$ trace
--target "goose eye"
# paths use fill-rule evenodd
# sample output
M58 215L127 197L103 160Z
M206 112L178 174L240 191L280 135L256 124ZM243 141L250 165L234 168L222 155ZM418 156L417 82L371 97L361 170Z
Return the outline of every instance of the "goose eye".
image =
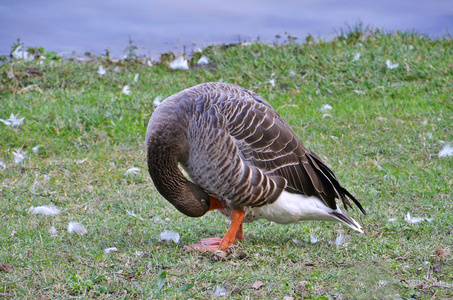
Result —
M206 200L204 199L202 199L201 202L203 205L206 205Z

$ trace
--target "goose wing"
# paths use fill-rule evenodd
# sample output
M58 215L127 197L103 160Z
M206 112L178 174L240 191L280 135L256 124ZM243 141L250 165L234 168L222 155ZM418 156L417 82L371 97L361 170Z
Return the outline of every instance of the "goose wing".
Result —
M209 167L215 166L217 172L206 172L198 169L197 173L204 172L204 177L217 176L216 180L202 179L205 183L209 180L209 185L213 191L219 191L221 195L227 195L234 205L243 206L259 206L274 202L285 188L292 192L304 194L308 196L317 195L332 209L337 209L335 198L340 199L346 207L351 206L348 197L364 212L359 202L345 189L340 185L334 174L321 160L316 154L306 148L297 137L287 122L260 96L239 86L217 83L200 86L204 91L197 96L195 112L197 128L188 131L193 135L198 135L194 151L198 156L198 161L191 164L200 166L208 160L212 162Z

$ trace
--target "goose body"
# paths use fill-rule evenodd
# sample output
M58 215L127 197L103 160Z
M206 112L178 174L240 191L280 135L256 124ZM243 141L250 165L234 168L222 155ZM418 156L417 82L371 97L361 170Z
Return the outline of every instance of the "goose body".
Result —
M192 217L200 217L210 210L217 209L233 221L223 240L208 241L207 249L224 249L232 245L235 239L244 239L242 233L242 223L251 222L261 218L284 224L298 222L302 220L318 220L342 222L354 230L362 232L360 225L337 206L336 199L340 200L346 208L351 206L350 199L365 213L359 202L345 189L341 186L334 174L321 160L317 155L305 147L285 120L259 95L236 85L221 83L206 83L186 89L167 98L157 107L150 119L146 135L147 156L149 173L158 191L181 212ZM179 170L178 165L183 166L190 178L190 182ZM206 246L198 244L193 248L200 249Z

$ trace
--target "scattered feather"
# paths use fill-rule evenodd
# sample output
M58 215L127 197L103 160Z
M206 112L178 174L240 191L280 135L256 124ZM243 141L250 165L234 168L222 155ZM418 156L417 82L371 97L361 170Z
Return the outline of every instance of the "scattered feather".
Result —
M342 245L344 243L345 239L343 234L341 233L336 237L335 241L329 241L330 244L334 244L338 246Z
M379 280L379 284L380 286L384 286L388 284L388 282L384 280Z
M209 64L209 61L207 57L206 56L202 56L198 61L197 64L201 65L204 64Z
M100 67L99 65L98 74L102 77L106 72L106 71L102 65Z
M448 144L447 143L441 151L440 151L438 155L440 158L444 157L453 156L453 147L452 147Z
M154 100L153 99L153 104L155 107L159 106L160 102L161 104L162 96L156 96Z
M139 73L135 74L134 78L134 82L138 82L139 74L137 74Z
M270 83L272 87L275 87L275 79L271 79L268 81L269 85Z
M289 73L289 77L293 77L297 74L293 71L290 71Z
M302 244L301 243L301 241L297 239L292 239L293 243L296 245Z
M21 50L22 46L19 46L13 51L12 56L16 59L22 60L29 61L33 60L33 56L28 53L27 51L23 51Z
M361 56L361 53L356 53L354 56L353 60L351 61L355 62L359 60Z
M45 206L33 207L34 206L30 207L28 211L29 213L38 214L51 215L55 215L60 214L60 210L57 208L53 206Z
M310 242L313 244L317 243L318 241L319 243L319 238L316 236L312 234L310 234Z
M324 112L332 109L332 106L328 104L324 104L320 109L321 112Z
M26 155L26 151L24 151L21 149L15 149L17 150L12 152L14 157L14 162L17 164L19 164L25 159Z
M15 127L15 126L17 127L21 125L22 125L23 122L25 118L26 117L22 118L18 118L17 119L18 115L11 114L9 119L5 120L4 119L0 119L0 121L4 123L5 125Z
M162 220L160 216L155 216L153 219L154 222L158 223L162 222Z
M168 241L168 242L172 241L176 243L179 243L180 236L179 233L170 231L165 231L161 233L159 237L159 241Z
M355 92L357 94L361 95L365 95L366 93L364 91L354 90L352 91Z
M14 237L17 232L14 230L12 230L9 236L10 237Z
M338 246L343 244L344 240L344 235L341 233L340 233L335 240L335 244L338 245Z
M33 146L32 150L34 153L38 153L40 147L43 147L40 145L38 145L34 147Z
M170 218L168 218L168 217L164 219L166 222L170 222L171 221Z
M425 220L429 222L433 221L432 220L432 218L413 217L411 216L409 212L408 212L406 216L404 218L405 221L411 224L413 224L421 222Z
M6 165L1 159L0 162L0 167L4 168L5 169L6 169Z
M338 140L338 137L331 135L330 137L335 140Z
M87 233L88 232L87 230L81 223L77 222L69 222L67 229L68 232L72 234L74 232L78 234L78 235L82 235Z
M415 48L411 45L409 45L408 49L411 50L413 50Z
M125 85L122 89L122 93L126 95L130 95L130 89L129 85Z
M323 115L322 118L331 117L332 117L332 115L327 113Z
M116 73L120 73L120 69L117 65L114 69L115 74Z
M144 219L142 217L138 216L134 213L129 211L130 210L126 210L127 214L136 218L142 221L144 221Z
M425 118L422 122L423 125L426 125L428 122L427 118L426 120Z
M397 221L397 218L390 218L386 221L390 222L394 222Z
M125 172L125 175L135 175L139 173L140 171L140 169L136 167L133 167L129 169Z
M115 247L108 247L110 248L105 248L103 251L104 254L107 254L112 252L116 252L119 250Z
M387 60L386 63L387 68L390 69L394 69L398 67L399 65L398 63L392 64L390 60Z
M55 227L53 226L51 227L50 228L48 232L49 232L49 233L52 237L57 236L57 231Z
M154 66L153 65L152 61L150 60L146 60L146 64L150 67Z
M187 70L189 69L188 62L184 57L180 56L170 63L170 65L169 65L171 69L176 69Z
M226 294L226 289L223 287L218 285L217 284L214 288L212 293L217 296L222 297L224 297Z

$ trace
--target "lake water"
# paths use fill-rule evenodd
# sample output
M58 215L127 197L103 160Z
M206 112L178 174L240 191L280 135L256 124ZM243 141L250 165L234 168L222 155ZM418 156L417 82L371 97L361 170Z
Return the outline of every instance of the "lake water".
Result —
M0 54L9 54L12 45L19 37L26 46L43 46L48 50L63 54L82 54L87 51L98 54L103 54L107 48L115 57L123 56L130 37L139 48L139 53L155 57L160 53L170 50L180 52L213 43L225 43L259 39L273 42L277 34L284 36L285 31L302 40L310 33L314 36L328 39L342 28L347 29L346 23L352 25L359 20L365 25L371 25L389 32L413 30L434 37L447 35L448 29L453 30L453 0L314 0L310 1L304 0L197 0L193 1L173 0L160 1L146 0L69 0L65 1L45 0L2 0L0 4Z

